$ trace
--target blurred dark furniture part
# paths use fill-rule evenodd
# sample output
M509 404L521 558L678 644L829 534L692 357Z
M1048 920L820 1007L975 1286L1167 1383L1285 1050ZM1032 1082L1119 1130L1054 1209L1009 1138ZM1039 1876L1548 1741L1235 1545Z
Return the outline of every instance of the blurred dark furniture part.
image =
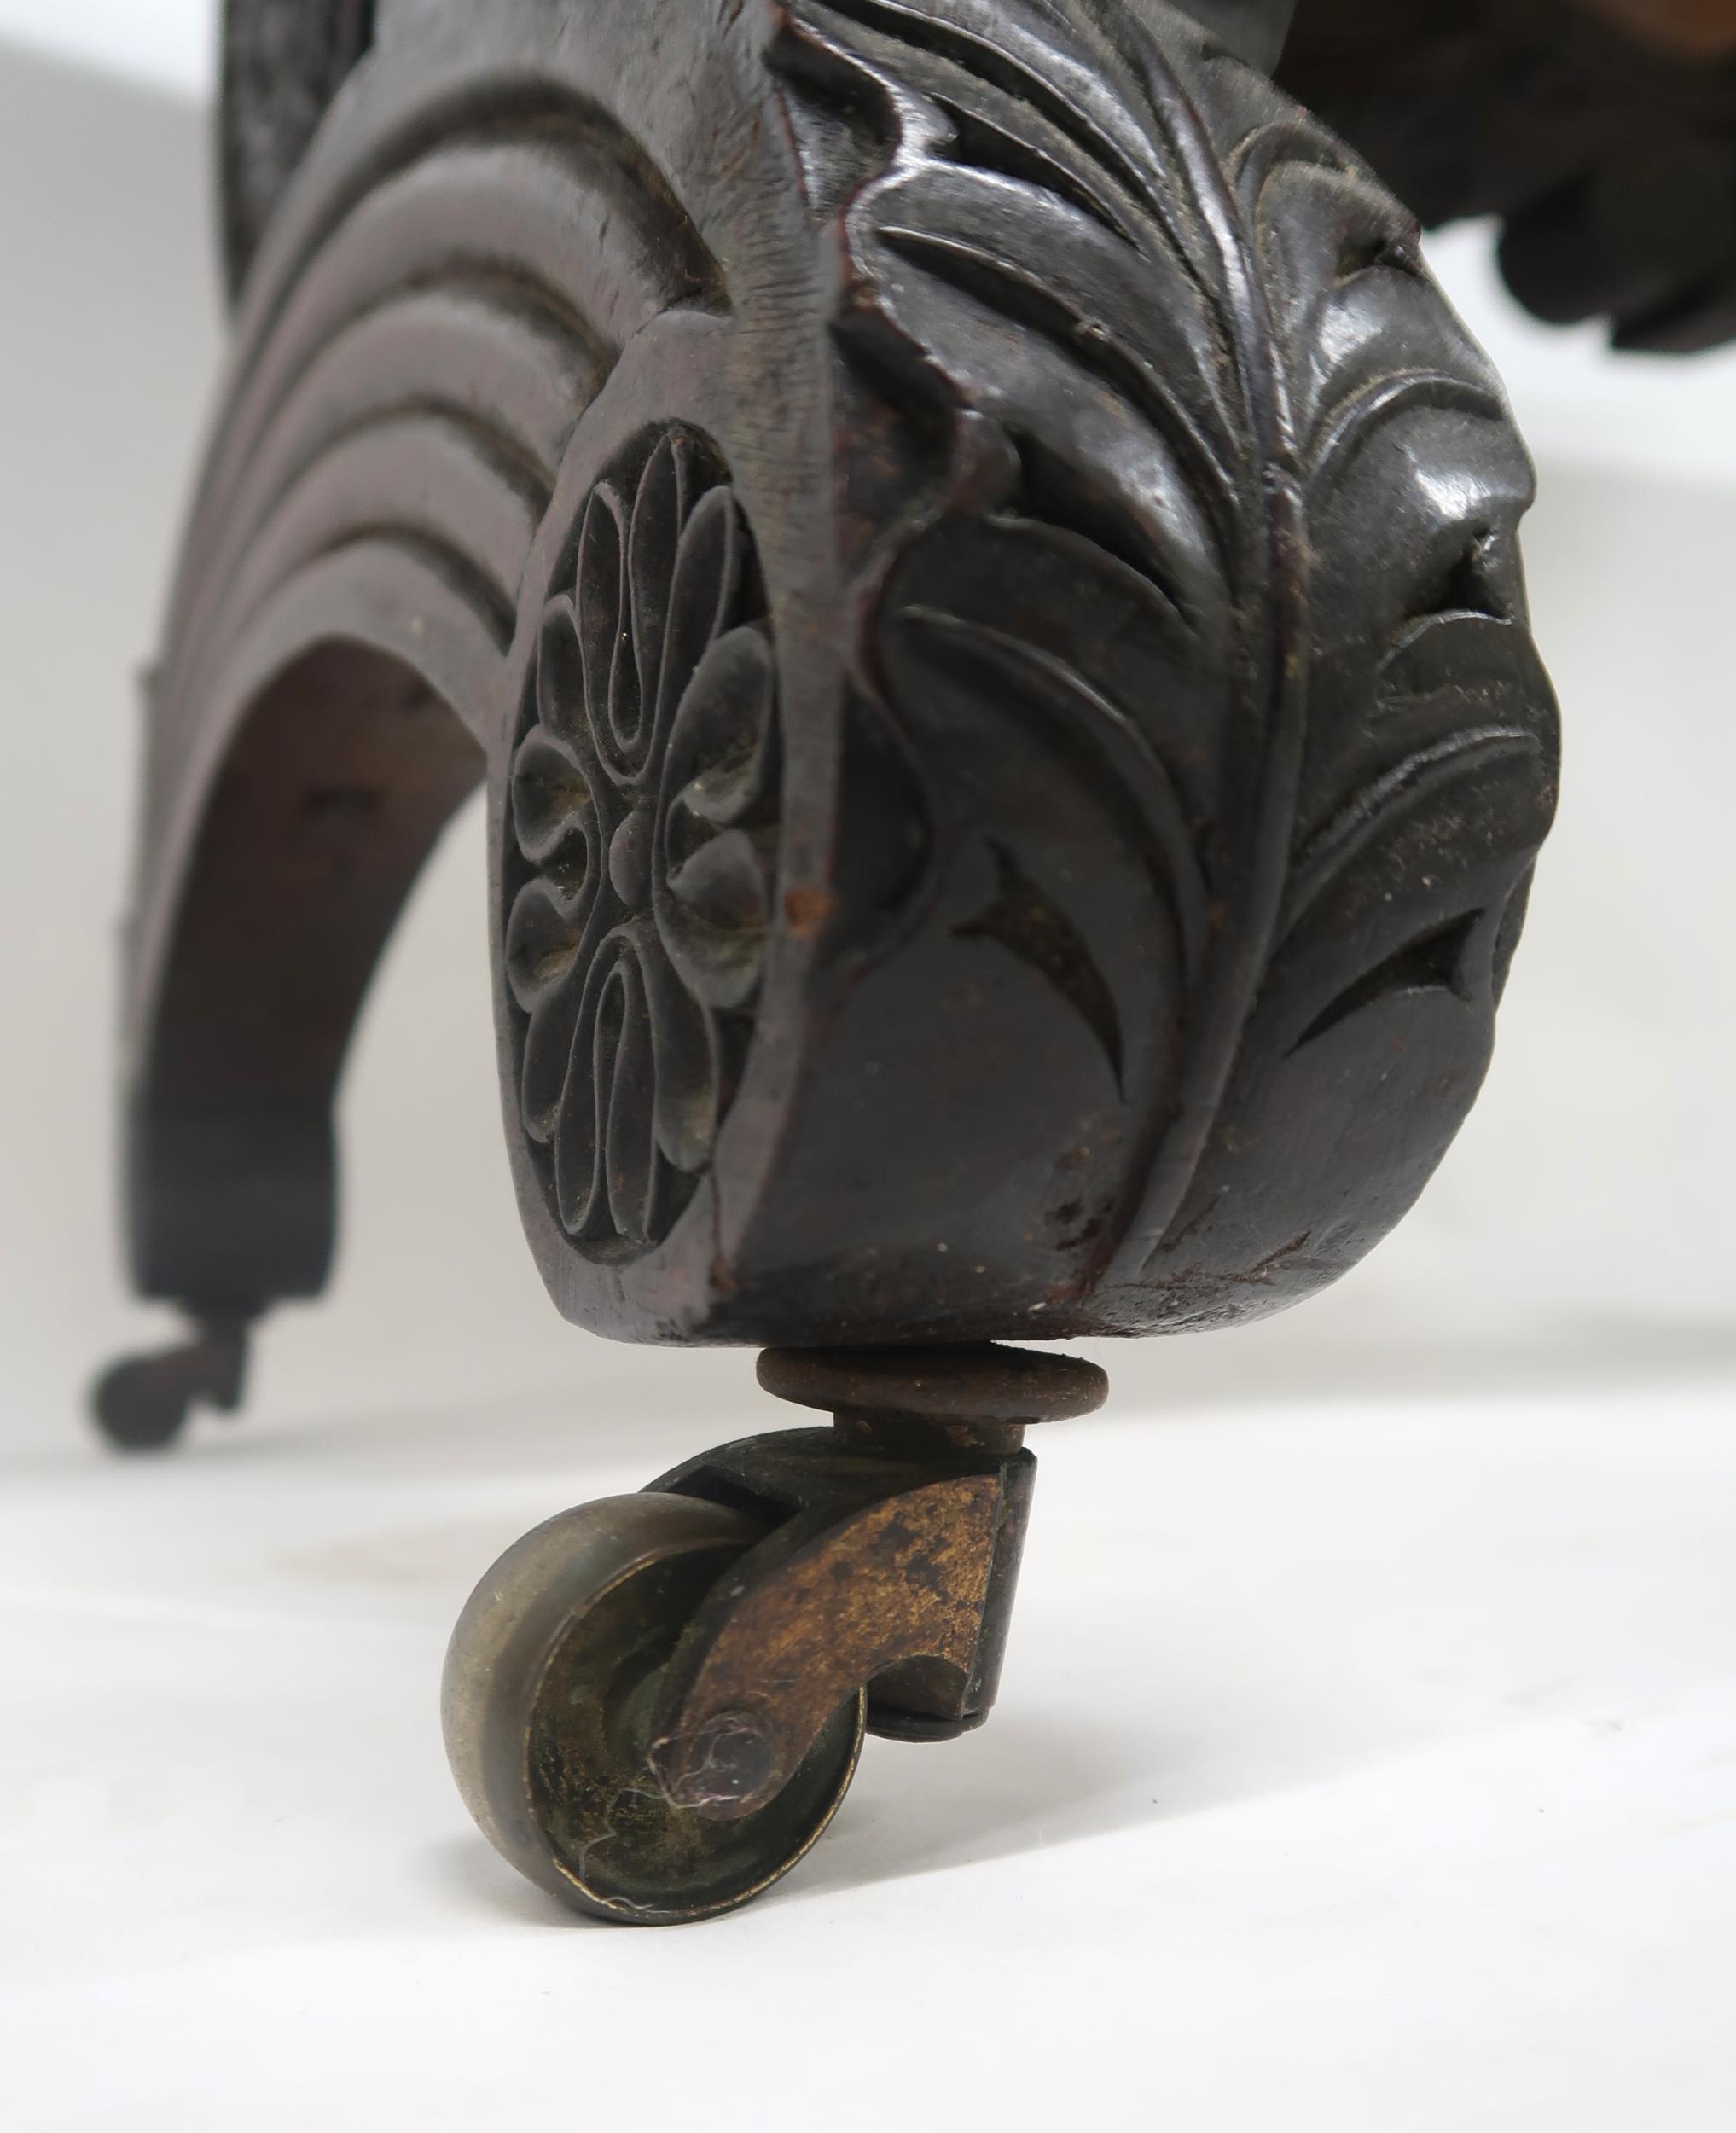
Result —
M219 120L220 180L224 264L230 294L237 297L260 239L334 96L373 40L375 0L222 0L224 23Z
M1284 86L1332 123L1430 226L1472 216L1501 218L1500 264L1512 293L1539 317L1555 324L1605 318L1618 347L1668 352L1694 352L1736 337L1736 0L1302 0L1280 73Z
M1516 534L1532 479L1496 380L1428 279L1410 214L1267 76L1288 23L1284 0L382 0L374 11L237 0L224 108L236 343L152 693L143 847L128 959L128 1221L136 1283L200 1328L187 1349L116 1366L97 1409L118 1443L166 1444L193 1405L239 1401L251 1322L326 1282L335 1229L334 1090L372 969L427 853L465 795L485 786L502 1120L528 1239L555 1304L581 1326L643 1343L761 1343L766 1389L833 1420L707 1453L652 1487L553 1520L488 1572L454 1636L444 1706L450 1758L475 1816L508 1858L577 1906L640 1922L702 1916L746 1900L802 1855L842 1798L863 1731L936 1741L981 1722L994 1696L1034 1472L1023 1433L1100 1403L1094 1367L996 1343L1221 1328L1303 1299L1352 1266L1410 1207L1476 1096L1556 784L1556 712L1528 631Z

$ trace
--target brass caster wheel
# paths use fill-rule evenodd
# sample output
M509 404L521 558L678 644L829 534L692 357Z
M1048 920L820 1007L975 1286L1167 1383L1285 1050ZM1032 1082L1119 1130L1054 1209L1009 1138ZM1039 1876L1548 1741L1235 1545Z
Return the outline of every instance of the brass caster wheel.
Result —
M672 1923L710 1917L750 1900L794 1865L827 1826L851 1780L864 1731L910 1742L949 1741L983 1723L995 1699L1036 1469L1025 1427L1094 1410L1107 1389L1102 1372L1075 1359L982 1347L766 1354L760 1382L781 1398L833 1413L832 1427L785 1430L719 1447L682 1465L641 1494L605 1500L558 1516L509 1549L477 1587L456 1630L447 1659L443 1708L449 1758L467 1805L496 1848L531 1880L581 1909L630 1923Z
M245 1386L247 1335L246 1324L212 1321L203 1325L197 1338L165 1351L124 1358L113 1364L96 1382L90 1397L91 1415L101 1434L113 1447L130 1455L166 1450L178 1438L195 1408L206 1405L228 1414L240 1407Z
M711 1784L697 1784L690 1750L676 1770L660 1759L657 1715L671 1662L700 1607L766 1530L737 1511L691 1497L649 1492L590 1502L551 1520L508 1549L477 1586L452 1636L443 1683L443 1720L448 1755L461 1792L480 1828L502 1856L533 1881L580 1910L622 1922L660 1926L710 1918L750 1901L796 1865L830 1822L852 1780L863 1734L867 1699L858 1689L827 1717L794 1772L765 1803L740 1812L740 1797L758 1779L753 1727L711 1730Z

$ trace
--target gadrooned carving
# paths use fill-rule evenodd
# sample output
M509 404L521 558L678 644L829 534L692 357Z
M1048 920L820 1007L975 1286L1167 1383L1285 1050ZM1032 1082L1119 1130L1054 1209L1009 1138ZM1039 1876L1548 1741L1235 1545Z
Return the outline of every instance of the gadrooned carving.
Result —
M717 451L694 429L670 423L643 433L607 465L579 507L558 591L545 607L513 768L508 831L506 975L519 1019L521 1119L562 1224L583 1252L598 1259L631 1257L665 1238L705 1171L745 1055L768 938L775 875L779 790L775 675L771 633L752 537Z

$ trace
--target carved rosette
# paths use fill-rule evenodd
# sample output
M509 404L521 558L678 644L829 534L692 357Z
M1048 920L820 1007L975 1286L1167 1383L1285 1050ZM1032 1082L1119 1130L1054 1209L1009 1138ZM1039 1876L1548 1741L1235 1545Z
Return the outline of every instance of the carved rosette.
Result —
M558 1218L583 1253L601 1260L631 1258L665 1239L708 1166L747 1044L768 936L778 837L778 747L774 653L752 539L717 452L690 427L668 423L643 433L607 466L578 509L560 590L544 608L512 771L507 854L506 976L516 1012L521 1120Z

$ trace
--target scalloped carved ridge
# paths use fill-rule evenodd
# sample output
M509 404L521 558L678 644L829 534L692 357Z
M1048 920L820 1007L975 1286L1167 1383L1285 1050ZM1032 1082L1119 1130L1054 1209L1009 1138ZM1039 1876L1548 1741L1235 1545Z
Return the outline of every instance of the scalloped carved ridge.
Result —
M142 866L127 975L130 1191L135 1267L149 1293L193 1299L315 1293L326 1279L335 1219L334 1101L351 1034L377 958L427 850L486 768L508 704L524 575L576 427L645 328L675 314L729 315L723 272L678 195L653 111L612 108L610 86L548 48L533 8L515 4L454 23L454 41L383 36L328 113L264 233L241 294L232 366L184 541L160 666L153 677Z
M398 608L450 603L486 662L504 658L515 625L519 584L570 435L636 332L676 307L727 311L720 270L644 150L615 119L562 84L531 79L422 111L369 144L365 160L329 183L297 229L273 233L247 294L235 390L224 408L183 555L158 701L163 728L159 781L173 775L179 735L195 723L225 665L262 615L311 572L336 564L354 584L377 579Z

